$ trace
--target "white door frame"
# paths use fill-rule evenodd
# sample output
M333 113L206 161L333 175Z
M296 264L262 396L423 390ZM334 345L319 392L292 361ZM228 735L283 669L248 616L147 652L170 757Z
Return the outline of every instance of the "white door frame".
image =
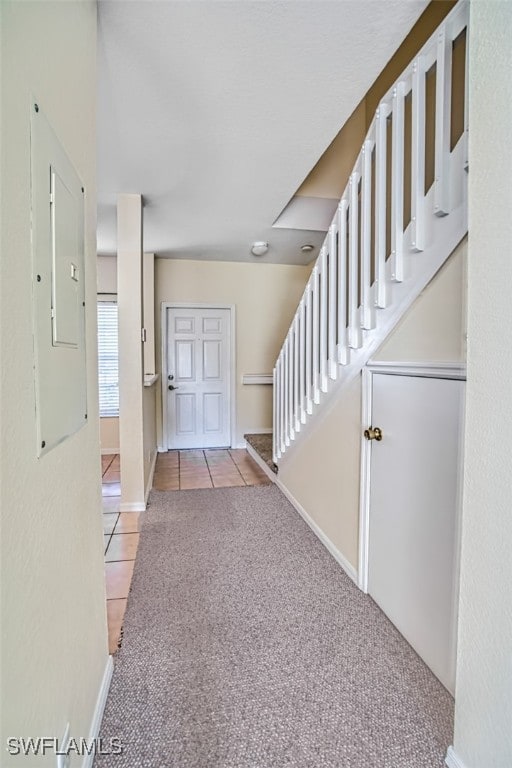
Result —
M370 486L371 478L371 461L372 441L364 439L364 430L372 426L371 422L373 406L373 374L386 374L402 376L410 376L466 380L466 364L462 362L389 362L371 361L362 369L362 400L361 415L362 419L361 440L360 501L359 526L359 541L358 586L364 592L368 594L369 547ZM463 451L461 451L461 465L459 475L459 507L461 502L462 486L462 457ZM456 535L460 545L460 529ZM461 547L457 546L457 558Z
M236 305L196 302L161 302L161 339L162 403L162 452L169 450L168 434L167 381L167 344L168 340L167 327L167 310L172 309L201 309L228 310L230 314L230 430L231 449L236 447L236 336Z

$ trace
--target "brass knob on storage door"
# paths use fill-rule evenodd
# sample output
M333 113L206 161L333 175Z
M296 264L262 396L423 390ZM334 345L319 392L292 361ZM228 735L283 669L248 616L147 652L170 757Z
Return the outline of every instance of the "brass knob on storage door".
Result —
M383 437L382 431L379 427L372 428L374 427L370 427L364 431L364 437L368 440L372 440L381 441Z

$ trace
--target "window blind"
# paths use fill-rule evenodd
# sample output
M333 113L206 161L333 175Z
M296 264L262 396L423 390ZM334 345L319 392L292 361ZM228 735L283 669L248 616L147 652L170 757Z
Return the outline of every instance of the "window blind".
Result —
M98 368L99 390L99 411L100 417L119 417L119 395L118 354L118 307L116 302L98 302Z

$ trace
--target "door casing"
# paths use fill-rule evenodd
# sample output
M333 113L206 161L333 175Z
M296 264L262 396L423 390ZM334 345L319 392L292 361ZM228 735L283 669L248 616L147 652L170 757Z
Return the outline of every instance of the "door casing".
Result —
M236 339L236 305L195 302L161 302L161 357L162 429L162 445L158 447L159 452L166 452L169 448L167 420L168 416L167 397L167 378L165 374L167 367L167 343L168 339L167 328L167 309L201 309L228 310L230 314L230 421L231 447L236 447Z

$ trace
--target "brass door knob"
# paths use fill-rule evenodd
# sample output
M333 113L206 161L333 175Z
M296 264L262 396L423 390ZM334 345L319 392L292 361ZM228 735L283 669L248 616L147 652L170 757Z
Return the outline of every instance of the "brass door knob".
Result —
M372 428L374 427L370 427L364 431L364 437L368 440L372 440L381 441L383 437L382 431L379 427Z

